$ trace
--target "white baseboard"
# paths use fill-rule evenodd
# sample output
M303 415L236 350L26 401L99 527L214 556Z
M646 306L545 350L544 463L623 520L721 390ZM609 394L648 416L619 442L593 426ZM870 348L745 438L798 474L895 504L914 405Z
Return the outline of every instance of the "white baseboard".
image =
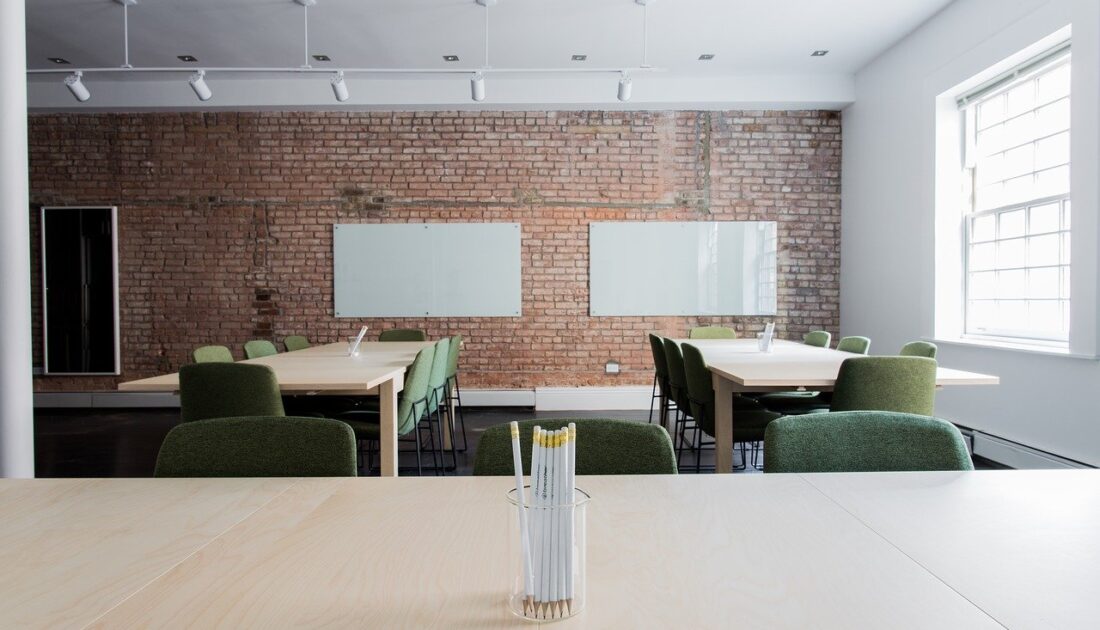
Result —
M462 388L461 392L463 405L473 407L535 407L535 390L527 389L470 389Z
M975 431L972 437L972 448L973 454L1016 469L1064 469L1089 468L1086 465L994 436Z
M652 391L651 386L626 386L622 387L588 387L566 388L536 388L534 394L536 410L543 411L586 410L638 410L650 408Z

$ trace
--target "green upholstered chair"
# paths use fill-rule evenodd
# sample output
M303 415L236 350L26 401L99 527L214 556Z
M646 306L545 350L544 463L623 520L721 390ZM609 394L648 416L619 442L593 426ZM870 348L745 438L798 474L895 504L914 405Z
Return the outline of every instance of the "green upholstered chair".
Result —
M380 332L379 341L387 342L408 341L427 341L427 336L424 330L417 329L391 329Z
M399 436L413 435L417 460L417 473L423 474L421 422L428 417L428 405L429 379L435 355L436 345L430 345L420 350L406 372L404 387L399 398L397 412L397 432ZM335 418L348 424L354 431L357 441L367 444L367 469L372 468L371 459L380 437L380 422L378 410L354 410L334 416ZM428 421L429 443L434 444L434 436L430 423Z
M651 332L648 336L655 370L649 417L649 423L653 422L654 401L658 403L660 423L664 424L668 413L674 403L669 396L668 365L665 355L663 338Z
M444 418L444 412L446 402L447 372L451 339L449 337L438 340L435 344L435 352L432 365L430 370L427 396L429 421L434 417L439 434L439 452L445 461L443 450L444 431L448 432L450 439L452 459L452 465L456 465L456 456L454 448L454 427L450 422L450 418ZM436 453L433 449L433 458Z
M825 348L829 347L831 340L831 334L826 331L812 331L804 335L803 342L806 345Z
M183 423L206 419L245 416L285 416L284 408L276 375L269 366L240 363L199 363L181 367L179 374L181 417Z
M354 433L345 423L321 418L250 416L244 417L209 419L177 425L165 437L157 458L154 477L327 477L356 476L356 449Z
M841 365L834 388L830 411L888 411L929 416L933 414L937 365L935 360L922 357L877 356L847 359Z
M296 351L308 348L311 346L310 342L305 336L297 335L292 335L284 338L284 346L288 352Z
M681 348L688 392L688 400L691 410L691 414L700 430L711 438L715 437L715 424L716 402L712 376L699 349L693 345L684 342ZM742 445L742 469L746 463L744 444L749 443L755 444L764 438L764 431L768 424L781 415L770 411L753 399L735 394L729 402L733 407L733 443ZM697 473L701 468L699 455L697 451L696 464ZM757 451L754 447L754 460Z
M664 353L668 372L668 390L670 399L675 406L675 411L672 438L679 456L685 444L689 444L694 449L697 441L702 445L701 439L697 440L695 434L698 430L691 417L691 409L688 397L687 384L681 348L673 339L663 338ZM691 440L686 439L689 429L693 434Z
M868 354L871 341L869 338L860 336L847 336L840 339L835 350L864 355Z
M765 434L765 472L805 473L826 472L961 471L973 470L973 465L960 432L949 422L931 417L901 413L869 411L856 411L786 417L769 424Z
M737 335L735 330L731 328L720 326L704 326L700 327L695 327L690 329L689 334L689 339L736 339Z
M226 346L216 345L209 345L197 348L193 352L193 358L196 363L232 363L234 360L230 350Z
M460 429L461 441L462 446L458 450L464 453L467 449L467 438L462 405L458 371L461 349L465 339L460 333L451 337L447 367L447 374L446 409L451 418L452 425L456 415Z
M244 344L244 349L247 359L254 359L278 354L278 350L272 342L267 340L250 340Z
M624 420L598 419L555 419L551 420L525 420L519 422L521 454L525 473L530 474L531 445L534 425L549 430L557 430L573 422L577 429L576 456L576 475L676 474L677 470L671 440L663 427ZM509 423L489 427L482 435L477 449L473 474L484 476L510 476L514 474L510 428Z
M899 356L916 356L936 359L938 347L933 343L922 341L914 341L906 344L899 350Z

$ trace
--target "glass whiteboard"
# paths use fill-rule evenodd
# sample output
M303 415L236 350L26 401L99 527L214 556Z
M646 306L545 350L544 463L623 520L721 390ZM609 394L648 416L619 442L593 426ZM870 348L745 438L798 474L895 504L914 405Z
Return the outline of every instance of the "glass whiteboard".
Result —
M432 224L338 224L333 226L334 268L334 311L336 317L461 317L465 316L512 317L521 315L521 228L517 223L436 223Z
M774 315L776 311L777 277L777 226L775 222L602 222L590 224L590 316Z

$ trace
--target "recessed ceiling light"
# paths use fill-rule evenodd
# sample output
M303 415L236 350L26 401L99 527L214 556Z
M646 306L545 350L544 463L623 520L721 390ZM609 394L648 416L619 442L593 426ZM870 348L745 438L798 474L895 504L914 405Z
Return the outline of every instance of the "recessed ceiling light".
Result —
M455 62L459 61L459 57L456 55L444 55L443 57L444 61L449 62Z
M311 56L315 61L324 62L328 62L332 60L328 55L320 54L316 54Z
M816 50L812 52L811 56L817 57L821 57L827 55L829 51L827 50Z
M583 54L575 54L571 56L572 61L586 61L587 57L587 55Z
M701 54L698 58L699 60L704 61L708 61L714 59L715 55L711 53L706 53L708 54Z
M180 55L176 58L184 62L193 63L198 61L197 58L191 55Z
M59 57L49 57L48 60L53 63L60 65L69 65L70 63L69 61L63 58Z

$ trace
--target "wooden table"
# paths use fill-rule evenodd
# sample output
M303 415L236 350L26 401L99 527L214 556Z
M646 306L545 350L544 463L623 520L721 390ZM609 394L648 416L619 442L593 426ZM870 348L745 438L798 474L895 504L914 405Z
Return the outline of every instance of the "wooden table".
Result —
M1091 627L1100 617L1095 585L1100 582L1100 471L985 471L981 472L790 475L581 477L577 484L588 491L588 609L561 627L976 628ZM393 628L519 628L531 625L509 614L505 601L510 578L505 545L514 520L504 501L510 478L346 479L204 479L0 480L0 627Z
M776 340L770 353L760 353L756 339L706 340L676 339L676 343L689 343L699 348L713 376L713 384L717 401L730 401L734 393L803 390L832 391L842 361L860 355L783 340ZM717 404L715 415L715 460L717 473L732 473L733 459L732 427L734 420L731 404ZM991 385L999 383L999 377L941 367L937 368L936 387L963 385ZM668 426L671 435L674 427Z
M420 350L433 342L371 342L363 341L357 357L347 356L348 343L335 343L244 361L243 363L268 365L274 370L282 393L290 394L321 395L380 395L380 463L382 476L396 476L398 472L396 407L397 395L403 388L404 372ZM118 390L141 392L179 392L178 372L155 377L121 383Z

